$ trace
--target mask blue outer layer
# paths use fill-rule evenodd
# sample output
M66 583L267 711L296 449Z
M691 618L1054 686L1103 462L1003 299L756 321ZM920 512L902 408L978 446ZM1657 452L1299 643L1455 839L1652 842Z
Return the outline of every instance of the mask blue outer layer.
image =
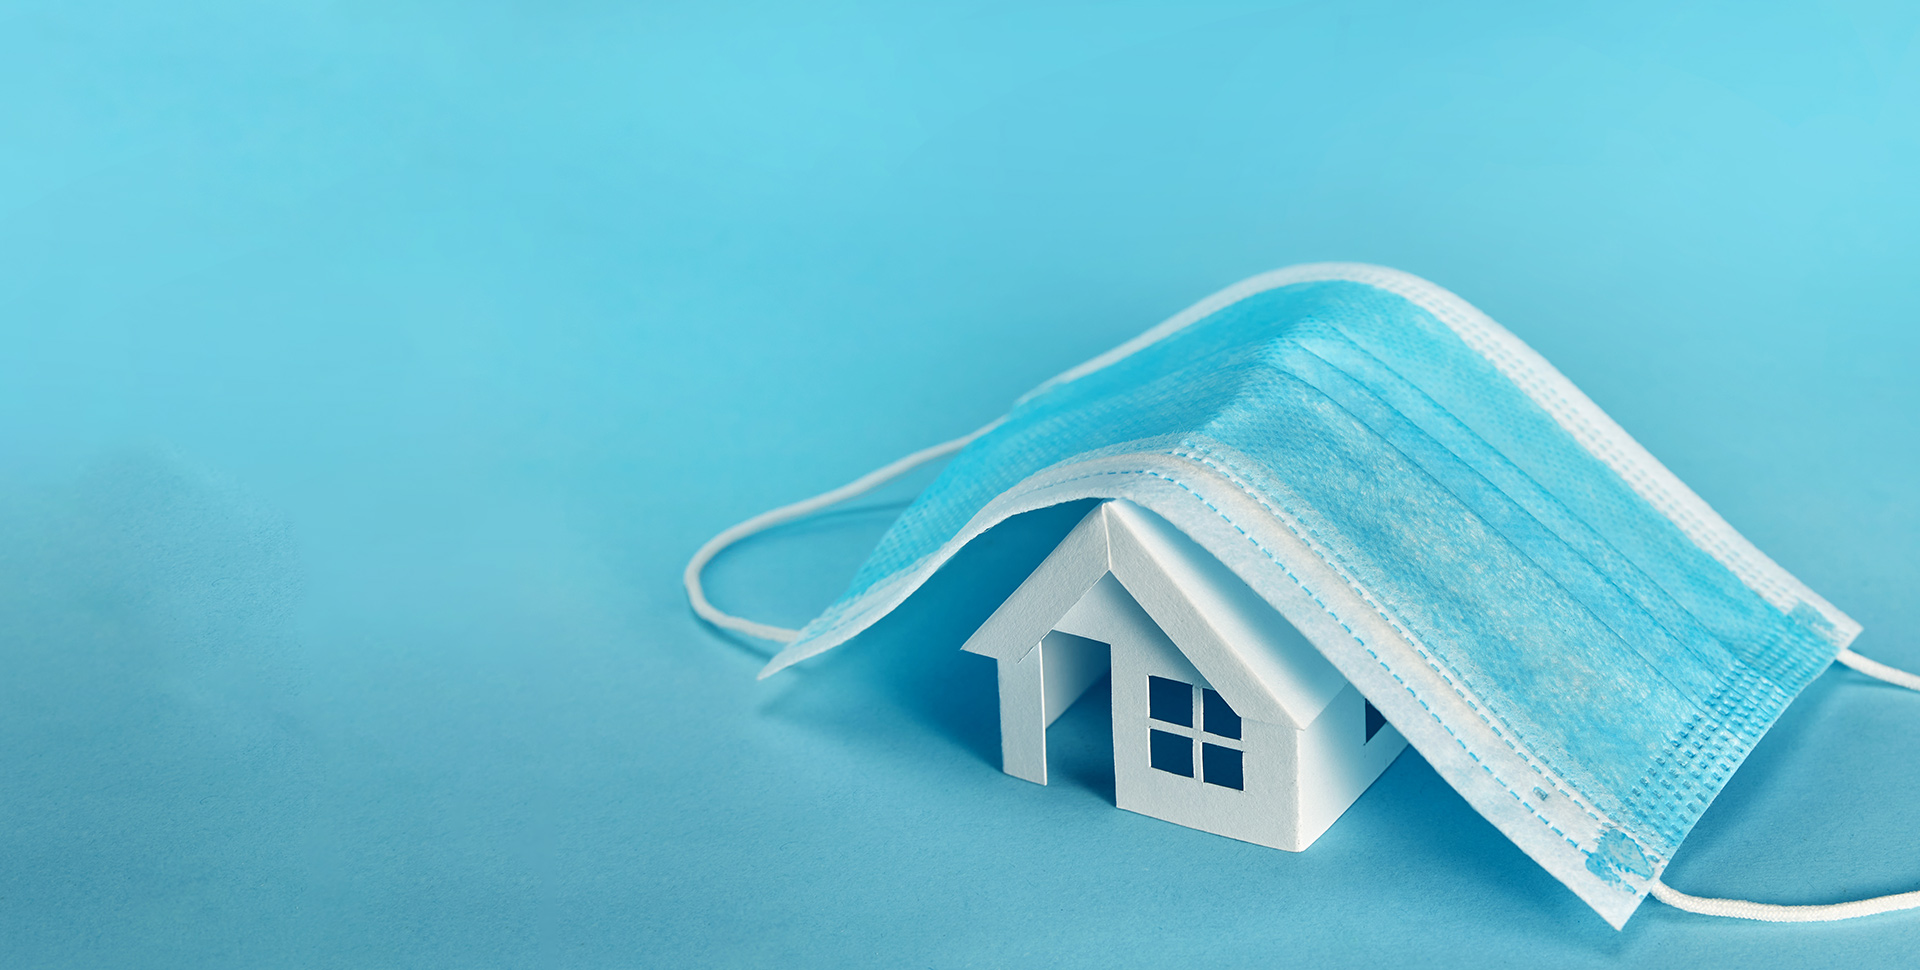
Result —
M1858 626L1753 549L1530 350L1452 295L1407 275L1372 267L1330 266L1268 274L1228 291L1105 360L1044 385L960 454L890 530L843 596L770 665L769 672L842 642L886 613L971 537L1017 511L1090 496L1131 499L1158 512L1214 552L1308 635L1474 806L1618 927L1711 801L1789 701L1858 633Z

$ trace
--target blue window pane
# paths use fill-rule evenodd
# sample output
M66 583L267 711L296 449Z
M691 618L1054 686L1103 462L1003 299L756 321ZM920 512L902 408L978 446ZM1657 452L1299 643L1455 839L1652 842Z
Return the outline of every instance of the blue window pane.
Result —
M1236 790L1244 790L1243 751L1207 743L1202 745L1202 764L1205 783Z
M1210 734L1229 739L1240 739L1242 735L1241 718L1218 693L1209 688L1202 691L1203 699L1204 731Z
M1370 701L1365 703L1365 734L1363 744L1371 741L1386 722L1384 717Z
M1153 729L1150 734L1150 763L1153 768L1188 777L1194 776L1193 742L1189 737Z
M1172 680L1149 676L1149 693L1150 715L1152 719L1189 727L1193 725L1192 685Z

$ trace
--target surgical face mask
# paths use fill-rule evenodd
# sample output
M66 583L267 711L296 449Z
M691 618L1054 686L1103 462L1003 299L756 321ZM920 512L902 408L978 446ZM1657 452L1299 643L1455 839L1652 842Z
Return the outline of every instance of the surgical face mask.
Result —
M1617 928L1649 893L1691 911L1769 920L1829 920L1920 905L1920 892L1828 906L1779 906L1685 896L1658 879L1684 838L1784 707L1833 660L1916 691L1920 680L1846 650L1861 627L1757 550L1533 350L1459 298L1418 278L1379 267L1327 263L1275 271L1232 286L1118 348L1042 384L986 428L903 459L833 492L754 518L717 536L688 563L687 590L699 615L723 627L789 643L762 677L845 642L896 607L967 542L1011 515L1081 498L1125 499L1157 513L1207 550L1301 630L1474 808ZM745 536L860 493L916 465L958 454L886 534L843 596L799 632L743 620L715 610L699 589L700 570L719 550Z

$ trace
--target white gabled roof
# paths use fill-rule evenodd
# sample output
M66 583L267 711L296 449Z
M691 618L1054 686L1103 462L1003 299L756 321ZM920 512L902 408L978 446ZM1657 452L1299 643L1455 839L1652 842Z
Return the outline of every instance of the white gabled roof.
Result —
M1081 601L1110 574L1219 692L1246 717L1303 728L1312 723L1347 682L1300 631L1211 554L1158 515L1123 499L1102 503L1082 521L962 647L966 651L1015 662L1023 657Z

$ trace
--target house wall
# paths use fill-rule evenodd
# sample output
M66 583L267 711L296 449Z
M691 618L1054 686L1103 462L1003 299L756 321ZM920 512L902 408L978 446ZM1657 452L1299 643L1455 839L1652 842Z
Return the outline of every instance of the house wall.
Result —
M1109 670L1109 649L1106 643L1059 631L1047 633L1038 646L1042 659L1042 690L1045 725L1051 725Z
M1282 849L1296 848L1295 750L1298 733L1291 727L1241 717L1241 739L1210 737L1205 731L1201 689L1212 689L1211 685L1110 576L1088 596L1100 602L1099 610L1081 611L1061 624L1079 635L1110 643L1116 796L1118 807L1217 834ZM1192 686L1193 725L1186 727L1150 719L1149 681L1152 676ZM1154 730L1191 740L1194 777L1175 774L1152 767L1151 738ZM1243 791L1206 783L1203 744L1242 751Z
M1304 849L1325 832L1408 745L1405 739L1391 724L1383 724L1369 741L1365 734L1365 698L1350 683L1331 701L1316 720L1300 733L1300 849Z

